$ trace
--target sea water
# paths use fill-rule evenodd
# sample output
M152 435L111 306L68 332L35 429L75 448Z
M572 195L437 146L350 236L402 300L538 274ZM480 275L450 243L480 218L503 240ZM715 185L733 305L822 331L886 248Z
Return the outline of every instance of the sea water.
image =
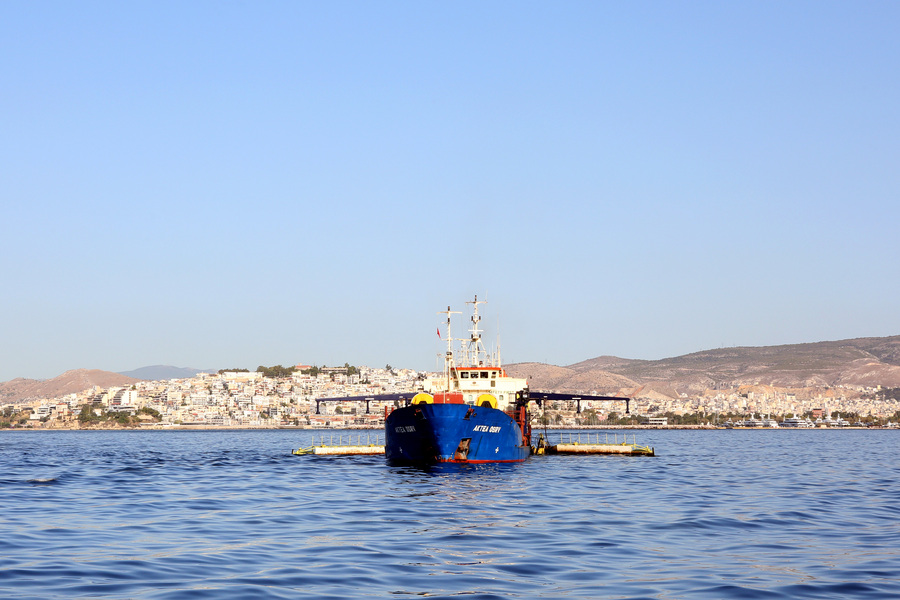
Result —
M175 600L190 598L493 598L899 598L900 586L900 431L636 431L637 443L656 447L657 457L593 456L535 456L523 463L419 468L388 465L382 457L292 456L291 449L311 445L313 433L306 431L0 431L0 598L112 598Z

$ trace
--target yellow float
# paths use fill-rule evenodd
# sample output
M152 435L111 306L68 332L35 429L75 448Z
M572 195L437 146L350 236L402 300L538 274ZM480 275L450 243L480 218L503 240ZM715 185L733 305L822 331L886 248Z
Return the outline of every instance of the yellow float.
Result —
M423 392L419 392L413 397L411 401L412 404L432 404L434 401L434 397L431 395Z
M479 395L476 402L477 406L494 408L495 410L497 407L497 399L493 395L488 393L483 394Z

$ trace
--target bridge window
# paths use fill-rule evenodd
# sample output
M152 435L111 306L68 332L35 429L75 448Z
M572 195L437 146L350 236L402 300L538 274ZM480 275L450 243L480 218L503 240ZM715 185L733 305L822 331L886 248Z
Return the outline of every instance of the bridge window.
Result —
M468 379L469 377L469 373L464 371L462 372L460 372L460 378Z
M482 371L480 375L481 378L486 379L490 376L489 375L487 371Z

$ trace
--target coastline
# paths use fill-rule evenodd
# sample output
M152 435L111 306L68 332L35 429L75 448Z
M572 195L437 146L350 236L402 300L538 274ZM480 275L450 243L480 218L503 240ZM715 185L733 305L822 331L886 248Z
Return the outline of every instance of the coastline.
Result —
M358 426L334 427L320 427L285 425L261 426L224 426L203 424L181 425L166 425L154 424L135 427L126 426L92 427L9 427L0 429L0 433L8 431L48 432L59 431L243 431L266 430L318 431L383 431L384 427ZM823 427L805 428L783 427L774 428L768 427L741 427L727 428L723 426L688 425L657 425L555 426L533 426L532 431L587 431L610 430L684 430L707 431L840 431L900 430L898 427Z

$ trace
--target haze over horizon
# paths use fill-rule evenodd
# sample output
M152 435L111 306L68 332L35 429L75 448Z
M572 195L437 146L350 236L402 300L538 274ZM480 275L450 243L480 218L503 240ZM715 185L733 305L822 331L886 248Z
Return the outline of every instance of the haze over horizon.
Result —
M900 334L900 260L892 225L900 221L900 53L898 3L592 3L315 4L275 2L260 5L204 2L0 3L0 111L4 114L0 152L0 382L20 377L46 380L76 367L120 372L158 364L203 368L306 363L435 368L445 307L465 312L477 293L488 346L500 332L503 362L574 363L603 355L652 360L728 346L764 346ZM454 337L466 335L466 313L454 321Z

